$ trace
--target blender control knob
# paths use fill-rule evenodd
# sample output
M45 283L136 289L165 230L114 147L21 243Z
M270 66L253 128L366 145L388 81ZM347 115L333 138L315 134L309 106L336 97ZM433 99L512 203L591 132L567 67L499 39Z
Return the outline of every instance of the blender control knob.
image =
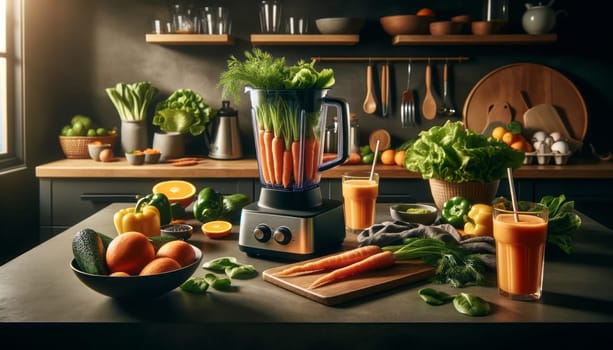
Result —
M270 227L264 224L258 224L254 230L253 235L257 241L261 242L265 242L269 240L270 239L272 234L271 231Z
M284 245L288 244L291 240L292 236L290 229L284 226L279 226L275 231L273 235L273 239L278 243Z

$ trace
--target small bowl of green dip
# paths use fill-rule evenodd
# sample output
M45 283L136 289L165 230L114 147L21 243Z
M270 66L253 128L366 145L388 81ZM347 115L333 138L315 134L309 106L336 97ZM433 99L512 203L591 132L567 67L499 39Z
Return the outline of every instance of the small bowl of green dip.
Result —
M395 204L390 207L390 214L394 220L412 223L417 223L426 225L430 225L434 223L438 217L438 210L435 206L423 203L408 203L404 204Z

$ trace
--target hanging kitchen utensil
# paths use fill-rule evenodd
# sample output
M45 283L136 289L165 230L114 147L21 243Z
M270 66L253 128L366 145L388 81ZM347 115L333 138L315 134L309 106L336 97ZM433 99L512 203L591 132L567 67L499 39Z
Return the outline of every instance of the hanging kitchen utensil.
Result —
M382 115L383 117L387 117L389 112L390 101L389 94L389 88L390 90L389 81L389 63L384 63L381 69L381 93Z
M410 88L411 70L411 62L409 61L407 68L407 85L405 90L403 91L401 99L401 125L404 129L410 125L415 125L415 109L414 105L415 103L414 99L413 92Z
M443 97L442 106L440 110L440 114L447 116L453 116L456 112L456 111L450 98L448 90L448 64L446 61L444 65L443 78Z
M366 78L367 82L367 93L363 105L363 109L365 113L370 114L375 114L377 107L377 102L375 98L374 92L372 72L373 68L370 63L367 67L367 74Z
M431 120L435 118L437 110L437 104L432 92L431 81L431 67L429 61L426 66L425 75L426 94L422 104L422 113L426 119Z

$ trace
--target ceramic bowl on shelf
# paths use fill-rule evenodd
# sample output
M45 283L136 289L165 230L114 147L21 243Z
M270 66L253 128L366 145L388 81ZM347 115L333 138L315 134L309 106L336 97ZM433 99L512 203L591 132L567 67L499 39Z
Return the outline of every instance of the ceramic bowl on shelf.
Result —
M145 160L145 154L141 152L127 152L129 153L125 153L125 156L127 161L129 165L140 165L144 164Z
M429 24L429 30L431 35L447 35L460 34L462 27L462 23L458 22L450 21L436 21Z
M198 267L202 258L202 251L198 248L192 245L196 258L193 263L179 269L163 273L141 276L127 276L123 277L115 276L93 274L84 272L79 269L75 259L72 259L70 266L71 270L84 285L101 294L111 297L121 299L137 299L157 297L171 291L179 286L189 278L191 277Z
M326 18L320 18L315 20L316 26L320 33L325 34L358 34L362 28L364 24L364 20L360 18L348 17L330 17Z
M390 207L390 214L394 220L402 221L412 223L418 223L426 225L431 225L437 220L439 213L438 208L432 205L421 203L407 203L405 204L395 204Z
M90 158L96 161L100 161L100 153L105 149L112 149L112 145L109 143L92 142L87 145Z
M145 156L144 163L149 164L155 164L159 162L161 157L161 153L157 152L158 153L145 153Z
M410 15L394 15L381 17L380 22L385 32L392 36L406 34L427 34L429 30L429 24L434 21L434 16L421 16L409 14Z

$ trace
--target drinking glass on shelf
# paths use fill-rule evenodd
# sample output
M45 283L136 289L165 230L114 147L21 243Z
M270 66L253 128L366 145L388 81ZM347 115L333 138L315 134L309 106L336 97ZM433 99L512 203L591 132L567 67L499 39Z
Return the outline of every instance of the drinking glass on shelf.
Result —
M306 34L308 30L308 21L306 17L297 17L291 16L286 19L286 33L291 34Z
M265 0L260 2L260 24L262 33L276 33L280 32L281 18L281 5L280 1L276 0Z
M172 5L171 9L173 28L173 32L177 34L190 34L194 33L194 26L193 22L188 13L187 8L185 5L177 3Z
M229 15L229 10L224 7L211 7L207 6L202 9L202 33L207 34L231 34L231 23Z

